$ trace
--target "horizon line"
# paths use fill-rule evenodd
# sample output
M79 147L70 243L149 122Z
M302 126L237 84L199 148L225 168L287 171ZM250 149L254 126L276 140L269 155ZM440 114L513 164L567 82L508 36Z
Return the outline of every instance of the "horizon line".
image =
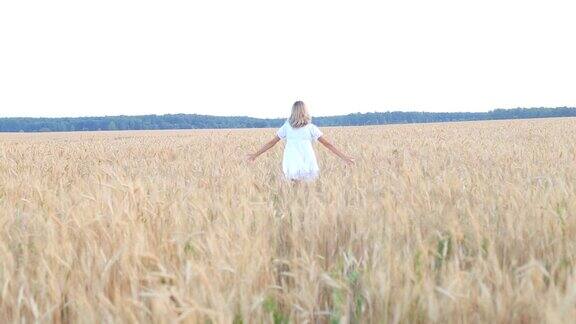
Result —
M153 113L143 114L128 115L124 114L112 115L95 115L73 116L16 116L8 117L0 116L0 119L66 119L89 118L130 117L153 116L187 115L194 115L206 117L235 118L248 118L264 120L269 120L284 119L288 117L257 117L245 115L214 115L198 113L165 113L161 114ZM390 110L382 111L360 112L351 112L346 114L330 115L312 115L312 118L326 118L359 114L390 113L416 113L439 114L476 114L489 113L498 110L506 110L504 111L522 109L547 109L576 108L571 106L558 106L556 107L527 107L505 108L495 108L484 111L438 111L432 112L428 111L408 110Z

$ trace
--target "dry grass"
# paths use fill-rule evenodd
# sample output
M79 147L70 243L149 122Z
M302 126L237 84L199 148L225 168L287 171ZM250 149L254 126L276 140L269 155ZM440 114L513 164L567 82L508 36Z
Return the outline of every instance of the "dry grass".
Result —
M281 181L281 145L251 165L243 161L244 154L254 150L274 133L270 130L245 130L28 134L0 134L0 322L174 322L254 323L269 322L489 322L496 323L565 322L576 318L576 119L550 119L542 120L438 124L324 129L326 135L359 160L356 167L348 168L317 146L323 177L313 184L293 187Z

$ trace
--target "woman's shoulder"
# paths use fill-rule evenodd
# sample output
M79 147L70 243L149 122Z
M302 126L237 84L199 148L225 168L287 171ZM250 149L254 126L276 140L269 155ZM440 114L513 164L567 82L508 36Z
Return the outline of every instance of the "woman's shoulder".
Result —
M322 132L315 124L309 123L309 130L312 137L316 140L324 134Z

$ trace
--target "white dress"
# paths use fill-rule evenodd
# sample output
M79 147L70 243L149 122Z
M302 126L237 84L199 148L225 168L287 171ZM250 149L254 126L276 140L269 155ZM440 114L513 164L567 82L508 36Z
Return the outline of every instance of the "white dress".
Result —
M294 180L313 180L318 177L319 169L314 151L311 143L323 135L317 126L310 123L300 128L293 128L287 120L282 127L277 132L277 136L286 141L285 145L283 161L283 171L287 179Z

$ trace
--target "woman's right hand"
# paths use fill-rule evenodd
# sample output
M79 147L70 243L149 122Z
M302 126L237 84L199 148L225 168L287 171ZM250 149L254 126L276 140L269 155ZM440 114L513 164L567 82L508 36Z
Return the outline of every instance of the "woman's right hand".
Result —
M254 162L257 157L257 155L253 153L249 154L247 154L246 157L247 161L250 162Z

